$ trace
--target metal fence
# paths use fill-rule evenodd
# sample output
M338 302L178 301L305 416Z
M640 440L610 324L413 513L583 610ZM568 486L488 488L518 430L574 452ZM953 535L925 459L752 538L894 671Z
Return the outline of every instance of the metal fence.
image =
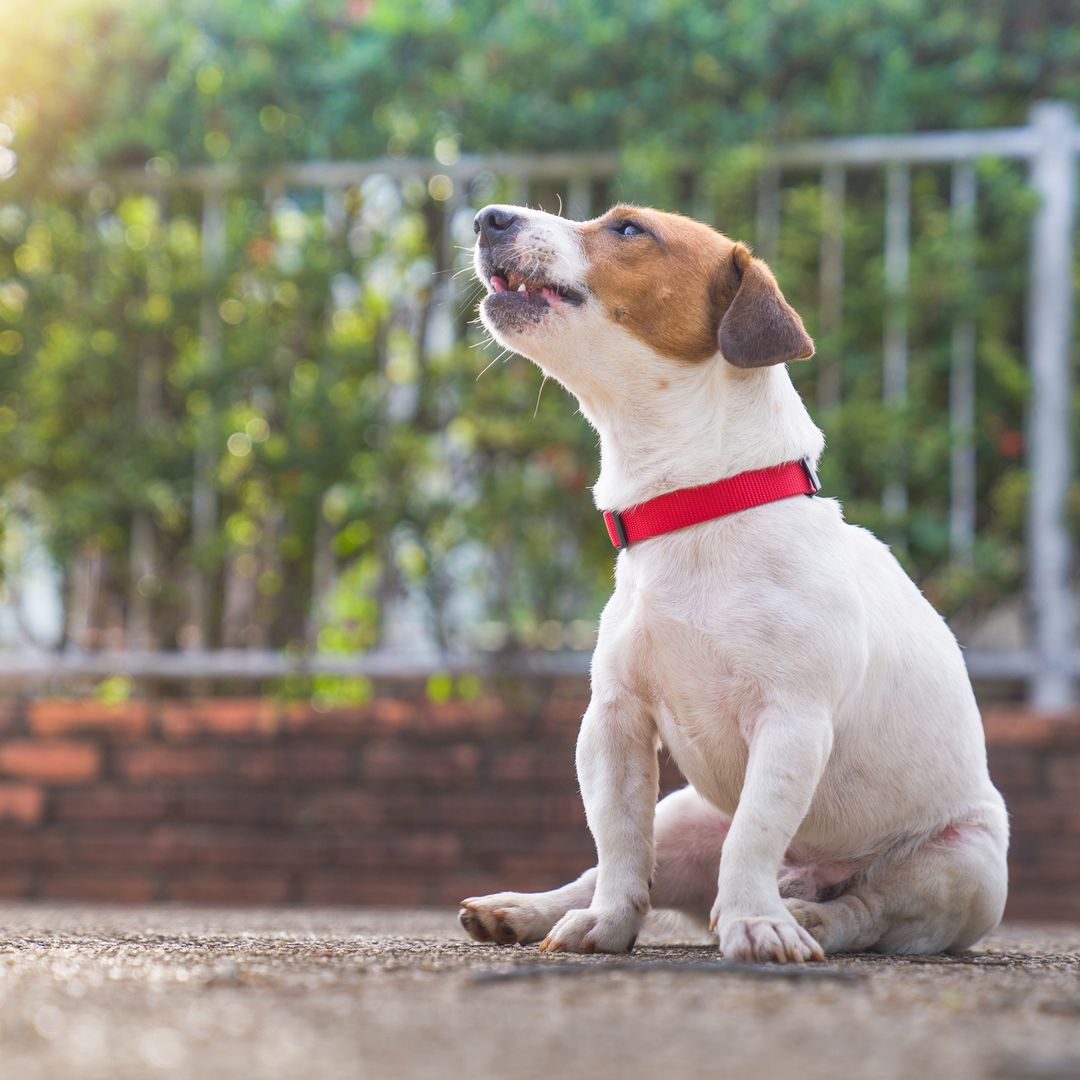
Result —
M1031 477L1026 562L1032 631L1030 647L1020 650L966 653L974 676L1026 680L1034 705L1053 708L1071 703L1080 666L1071 578L1073 542L1067 523L1067 500L1071 476L1071 398L1073 270L1080 127L1068 105L1046 101L1033 107L1026 126L1009 129L851 138L784 145L769 151L759 172L756 197L757 251L768 260L775 256L779 242L781 194L786 173L820 171L822 222L818 270L821 332L832 333L841 321L844 284L843 219L848 176L858 169L884 172L884 255L885 303L881 382L886 403L903 403L908 387L908 308L912 167L930 163L951 167L951 215L956 229L972 229L978 195L975 162L991 156L1025 163L1038 204L1031 225L1026 351L1031 380L1027 449ZM109 175L116 188L164 194L179 189L201 195L203 272L208 286L220 280L225 258L225 197L237 185L263 184L269 194L297 188L322 190L327 221L340 220L346 190L378 174L399 182L420 179L443 205L441 246L447 263L462 216L469 213L468 192L480 177L498 177L511 201L523 201L538 183L566 191L565 208L572 217L592 214L597 193L619 173L617 154L463 157L451 162L388 159L368 162L309 163L276 167L257 175L221 166L182 170L166 175L135 171ZM0 677L25 678L121 673L158 678L267 678L298 671L376 676L404 671L411 663L385 654L348 657L247 650L208 650L195 641L193 648L179 653L120 652L11 656L0 659ZM975 426L976 336L971 317L958 315L950 338L950 549L952 558L963 561L972 551L978 495L973 430ZM213 530L215 510L210 484L196 484L192 515L195 542ZM211 359L221 351L220 324L209 286L200 331L204 353ZM884 489L886 511L902 515L908 502L902 468ZM839 376L824 359L818 382L818 403L831 404L840 394ZM584 671L586 659L579 655L522 662L561 671ZM439 659L441 669L483 669L480 657ZM190 584L196 617L206 606L206 582L194 575ZM85 191L102 178L71 176L61 185L72 192ZM448 309L455 285L448 274L435 286ZM700 216L709 216L700 193L691 190L687 202ZM196 475L212 468L208 448L197 456Z

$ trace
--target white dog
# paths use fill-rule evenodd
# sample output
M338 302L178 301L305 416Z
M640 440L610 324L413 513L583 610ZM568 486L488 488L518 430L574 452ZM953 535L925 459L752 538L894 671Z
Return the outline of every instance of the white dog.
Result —
M540 894L504 893L463 901L461 921L473 938L580 952L630 950L649 907L710 918L725 957L739 961L808 961L839 950L927 953L969 946L999 923L1006 897L1007 814L989 777L981 721L959 648L951 632L880 541L844 520L836 501L791 494L817 490L811 479L824 442L791 384L784 362L812 356L813 345L765 263L709 227L676 215L622 205L584 224L519 207L491 206L476 217L475 269L488 290L480 315L499 343L531 359L574 394L600 436L602 464L594 494L617 544L616 588L603 614L592 666L592 695L577 744L577 772L599 864L570 885ZM665 745L691 785L657 802L659 744ZM751 495L708 502L723 479L752 488Z

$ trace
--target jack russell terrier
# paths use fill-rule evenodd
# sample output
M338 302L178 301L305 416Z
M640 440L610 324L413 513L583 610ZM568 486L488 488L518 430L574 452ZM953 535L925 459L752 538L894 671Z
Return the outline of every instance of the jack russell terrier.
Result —
M601 470L593 492L618 552L614 593L603 613L591 669L592 696L577 741L576 767L599 864L562 889L534 894L508 892L462 901L461 922L474 939L507 944L541 942L541 949L617 953L631 950L649 908L675 910L711 923L727 960L801 962L856 949L913 954L965 949L999 924L1006 896L1007 813L989 775L979 712L956 639L885 546L864 529L846 523L837 502L816 496L815 468L824 441L791 383L785 363L810 358L814 345L768 269L746 246L686 217L622 204L583 224L518 206L488 206L476 216L475 271L488 290L479 312L497 342L527 357L569 390L601 437ZM659 745L665 744L690 785L657 802Z

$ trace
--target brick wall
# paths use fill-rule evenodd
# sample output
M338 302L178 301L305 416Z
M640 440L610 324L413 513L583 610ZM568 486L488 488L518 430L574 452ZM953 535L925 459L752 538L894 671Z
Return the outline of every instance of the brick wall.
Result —
M447 905L468 894L504 888L547 888L571 879L594 858L573 774L573 742L587 696L581 680L517 679L477 700L431 704L421 681L385 684L369 705L325 713L308 706L242 698L125 703L119 706L64 699L14 701L0 707L0 896L139 901L155 900ZM1010 805L1014 830L1011 914L1019 917L1080 918L1080 715L1053 717L1002 709L986 715L992 770ZM665 766L665 789L678 784L677 772Z

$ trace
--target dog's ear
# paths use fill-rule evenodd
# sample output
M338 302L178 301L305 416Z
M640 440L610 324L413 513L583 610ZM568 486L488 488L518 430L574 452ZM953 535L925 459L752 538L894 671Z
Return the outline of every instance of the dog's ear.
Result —
M810 357L814 352L814 345L799 316L784 298L770 269L763 261L755 258L744 244L736 243L723 270L717 291L720 303L725 297L731 297L719 326L718 342L721 353L729 363L744 368L767 366Z

